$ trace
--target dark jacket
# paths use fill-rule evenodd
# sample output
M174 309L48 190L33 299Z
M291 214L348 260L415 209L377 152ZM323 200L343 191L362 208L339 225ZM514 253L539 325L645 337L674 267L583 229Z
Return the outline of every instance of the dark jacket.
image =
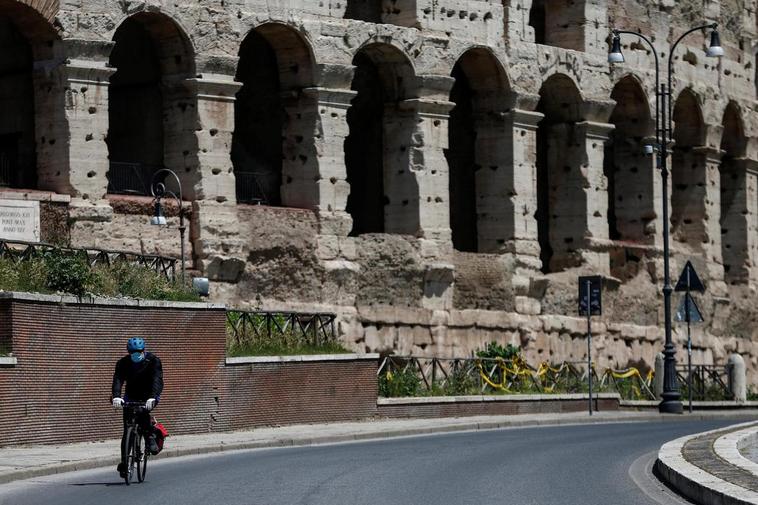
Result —
M112 385L112 397L120 397L123 384L126 383L125 398L129 401L145 401L150 398L159 399L163 388L163 377L161 360L155 355L146 351L144 361L135 364L128 355L119 359L116 365Z

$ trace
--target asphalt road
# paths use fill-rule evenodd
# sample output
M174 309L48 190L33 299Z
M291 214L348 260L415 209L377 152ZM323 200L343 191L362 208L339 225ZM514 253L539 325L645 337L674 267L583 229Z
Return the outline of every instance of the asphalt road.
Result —
M42 477L0 486L0 505L117 505L121 504L340 505L382 504L425 505L504 504L637 505L680 502L654 500L637 485L630 474L630 467L644 455L656 450L665 442L683 435L732 424L724 421L708 422L672 422L559 426L482 431L331 445L247 451L154 461L149 464L147 482L126 487L112 468Z

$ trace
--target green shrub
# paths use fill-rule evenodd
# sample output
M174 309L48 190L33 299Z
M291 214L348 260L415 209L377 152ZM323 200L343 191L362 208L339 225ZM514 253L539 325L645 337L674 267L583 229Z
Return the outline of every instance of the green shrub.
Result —
M389 371L380 375L378 387L380 396L385 397L410 397L419 395L421 381L414 367L408 366L394 372Z
M58 250L53 250L42 255L45 266L46 276L46 287L53 292L60 292L69 293L78 296L82 296L87 293L92 274L87 259L78 254L63 253Z
M521 348L518 346L513 346L512 344L508 344L504 347L495 342L490 342L484 350L478 351L476 352L476 356L480 358L492 359L495 358L501 358L505 360L511 360L519 356L521 352Z

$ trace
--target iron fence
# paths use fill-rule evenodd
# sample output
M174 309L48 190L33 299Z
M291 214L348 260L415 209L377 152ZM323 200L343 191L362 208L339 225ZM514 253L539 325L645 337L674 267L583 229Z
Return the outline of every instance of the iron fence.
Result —
M147 196L151 195L150 186L153 175L164 167L140 163L116 162L110 162L108 176L107 174L108 186L107 192L110 194L117 194Z
M588 391L586 361L568 361L553 365L543 362L537 367L530 366L521 358L506 360L498 358L452 358L387 356L382 360L378 372L380 392L383 396L446 395L464 395L494 393L582 393ZM593 381L600 391L616 391L624 398L635 399L655 399L650 387L653 374L644 377L635 367L624 370L606 369L599 378L593 366L591 370Z
M274 342L286 347L296 347L304 345L319 346L337 341L335 323L337 315L328 313L308 313L252 311L235 310L231 309L226 311L226 320L227 336L231 344L237 346L267 344Z
M692 365L692 400L701 401L734 400L733 386L731 382L731 371L732 365ZM683 401L687 399L689 394L688 389L688 367L685 363L676 367L677 376Z
M55 246L50 244L0 240L0 258L8 258L16 262L29 260L51 252L56 252L78 256L87 261L91 268L98 264L110 265L117 262L122 261L143 266L151 269L171 282L175 280L177 259L163 256L142 254L93 248L71 248Z
M281 183L279 176L274 172L241 172L235 172L236 188L236 197L238 202L266 205L277 205L279 202L279 187Z

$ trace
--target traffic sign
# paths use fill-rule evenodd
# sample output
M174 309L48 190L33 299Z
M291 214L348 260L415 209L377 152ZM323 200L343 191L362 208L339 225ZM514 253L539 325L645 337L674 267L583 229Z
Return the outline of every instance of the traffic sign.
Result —
M579 278L579 289L578 310L580 316L588 316L588 303L590 310L589 315L602 315L602 303L601 299L602 285L602 276L583 276Z
M688 292L686 293L681 302L678 308L674 319L678 322L698 323L703 322L703 317L695 301Z
M688 291L697 291L702 293L706 290L702 282L699 278L691 262L688 260L679 278L675 287L675 291L679 292Z

